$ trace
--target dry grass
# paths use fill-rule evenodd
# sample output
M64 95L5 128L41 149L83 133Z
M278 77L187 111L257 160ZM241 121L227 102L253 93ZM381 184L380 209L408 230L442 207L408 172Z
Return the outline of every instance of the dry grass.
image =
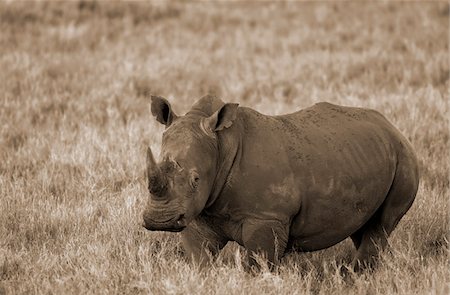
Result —
M49 293L62 294L186 293L221 294L449 294L449 288L449 124L449 6L444 3L275 3L154 3L29 3L1 2L0 7L0 186L0 293L15 294ZM385 114L411 141L421 162L422 180L416 201L391 238L392 251L384 253L380 267L372 274L340 276L339 267L348 265L353 249L348 240L323 252L287 255L277 272L264 271L253 277L240 268L241 250L235 245L228 246L215 265L202 272L184 261L177 234L145 232L139 225L146 198L143 158L145 146L150 145L158 152L162 129L150 116L146 91L169 97L178 113L186 111L195 99L208 92L216 93L226 101L234 101L269 114L289 112L323 100L342 104L375 108Z

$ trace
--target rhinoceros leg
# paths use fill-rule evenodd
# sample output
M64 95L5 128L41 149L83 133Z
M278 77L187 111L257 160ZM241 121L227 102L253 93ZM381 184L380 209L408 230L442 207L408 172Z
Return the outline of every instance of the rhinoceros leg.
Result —
M361 244L362 239L364 232L364 228L363 228L359 230L350 236L356 249L358 250Z
M388 244L387 239L403 216L411 206L415 198L418 187L418 172L416 164L413 159L409 159L403 158L403 165L399 165L393 183L385 200L381 206L374 215L361 229L351 236L356 248L358 249L357 254L353 262L354 270L359 271L368 267L373 267L379 252L383 250Z
M248 262L250 267L258 267L258 264L255 259L255 254L259 255L261 254L267 257L271 267L277 264L279 260L284 254L288 240L289 226L285 225L279 221L272 220L252 219L248 219L243 223L242 232L242 239L244 246L248 252Z
M181 232L183 246L189 259L202 267L211 262L211 261L226 244L229 241L212 229L205 221L200 218L196 220L192 221L186 229Z

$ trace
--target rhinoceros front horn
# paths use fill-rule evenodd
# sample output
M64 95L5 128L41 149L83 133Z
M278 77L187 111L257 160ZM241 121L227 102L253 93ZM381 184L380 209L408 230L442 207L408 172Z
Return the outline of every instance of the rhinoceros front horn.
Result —
M163 191L166 185L165 178L162 174L161 171L156 163L151 150L148 146L147 153L146 162L147 166L148 186L149 189L152 194L159 196Z

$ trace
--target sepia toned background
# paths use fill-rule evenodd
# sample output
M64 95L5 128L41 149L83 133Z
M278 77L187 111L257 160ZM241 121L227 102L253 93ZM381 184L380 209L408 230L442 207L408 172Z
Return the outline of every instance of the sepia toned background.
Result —
M204 2L105 3L89 2L9 2L0 2L0 294L293 294L448 294L450 273L448 267L449 233L449 6L445 3L369 3L347 2L338 3ZM216 94L226 102L236 102L267 114L292 112L320 101L378 109L412 142L420 161L422 177L417 199L390 239L391 251L383 253L380 267L372 273L340 275L340 268L349 266L354 249L349 240L324 251L287 255L275 273L264 268L256 277L244 272L240 264L244 251L234 244L228 245L214 266L202 271L186 262L176 234L147 232L141 226L141 214L146 202L145 149L149 144L157 155L163 129L150 115L148 93L165 96L179 115L185 113L195 100L208 93Z

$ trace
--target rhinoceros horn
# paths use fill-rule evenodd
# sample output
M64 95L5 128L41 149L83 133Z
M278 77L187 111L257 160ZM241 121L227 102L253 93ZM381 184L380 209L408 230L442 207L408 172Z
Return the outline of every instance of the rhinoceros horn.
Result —
M156 163L151 150L148 146L147 153L147 166L148 186L149 190L152 194L157 196L161 196L166 187L166 180L164 175L162 174L160 169Z

